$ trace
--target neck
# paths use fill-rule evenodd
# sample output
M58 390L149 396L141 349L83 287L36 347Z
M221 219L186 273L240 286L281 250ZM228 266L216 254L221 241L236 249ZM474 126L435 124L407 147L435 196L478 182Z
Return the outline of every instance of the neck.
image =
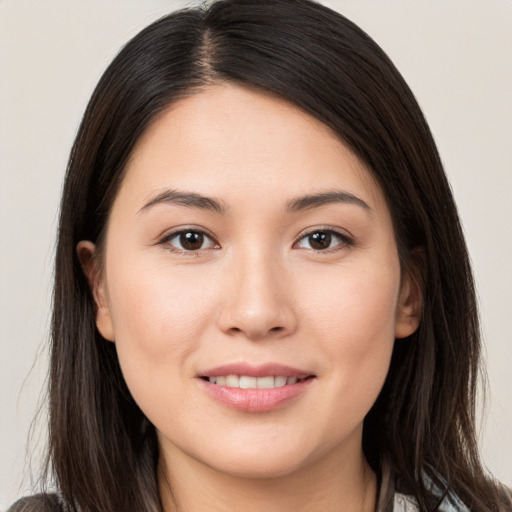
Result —
M159 468L159 483L164 512L193 512L198 510L212 512L228 512L235 511L254 512L264 510L268 512L281 512L285 511L306 512L321 510L325 512L371 512L376 509L377 481L375 474L368 465L361 451L356 460L352 459L349 465L345 459L328 456L331 460L312 463L286 475L269 478L248 478L222 473L195 460L177 453L173 453L173 465L163 462L166 457L161 457Z

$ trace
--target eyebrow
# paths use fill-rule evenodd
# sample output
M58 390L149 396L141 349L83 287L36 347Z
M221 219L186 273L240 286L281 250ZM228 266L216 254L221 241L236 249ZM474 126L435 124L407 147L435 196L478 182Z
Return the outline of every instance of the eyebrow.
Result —
M365 201L351 193L344 191L335 190L316 194L310 194L290 200L287 205L286 210L292 212L293 212L320 207L328 204L339 203L352 204L358 206L371 213L372 209Z
M148 201L138 212L139 214L159 204L171 204L215 212L221 214L225 214L228 210L224 202L218 199L201 195L193 192L180 191L169 189L159 194ZM360 207L369 212L372 211L371 207L362 199L349 192L335 190L314 194L310 194L292 199L287 203L285 210L289 212L296 212L304 210L311 209L335 203L339 203L352 204Z
M217 199L201 195L196 193L180 191L169 189L159 194L147 202L138 212L140 214L154 206L161 204L171 204L215 212L221 214L226 213L227 209L223 202Z

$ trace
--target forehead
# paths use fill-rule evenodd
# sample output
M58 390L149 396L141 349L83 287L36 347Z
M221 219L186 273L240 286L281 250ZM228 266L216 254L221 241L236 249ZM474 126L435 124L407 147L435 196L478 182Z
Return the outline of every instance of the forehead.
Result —
M242 192L246 198L274 198L285 202L288 197L321 190L342 188L348 192L365 196L366 201L378 203L382 195L370 172L329 127L286 101L268 94L232 85L215 85L204 89L174 103L154 120L135 146L130 159L121 191L131 191L132 199L140 202L166 188L180 188L223 197L227 202L236 201Z

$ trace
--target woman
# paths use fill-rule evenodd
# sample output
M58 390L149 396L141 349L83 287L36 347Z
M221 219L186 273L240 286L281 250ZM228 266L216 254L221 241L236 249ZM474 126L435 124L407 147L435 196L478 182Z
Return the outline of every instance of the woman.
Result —
M55 478L59 493L27 499L12 510L154 511L211 510L510 510L505 492L483 474L475 441L474 402L480 350L473 280L456 210L430 131L408 87L379 47L348 20L324 7L305 0L228 0L173 14L151 25L126 45L102 77L89 104L72 151L63 194L56 262L50 386L50 434L48 470Z

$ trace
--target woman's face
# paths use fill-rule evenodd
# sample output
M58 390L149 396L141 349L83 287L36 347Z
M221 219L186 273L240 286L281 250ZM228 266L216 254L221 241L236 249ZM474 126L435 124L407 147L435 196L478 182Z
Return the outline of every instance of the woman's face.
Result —
M387 373L395 337L409 336L417 326L418 292L407 277L401 275L392 222L383 194L361 162L320 122L279 99L231 85L217 85L175 103L152 124L136 146L110 216L100 271L86 263L95 248L88 242L79 243L78 251L91 279L98 305L97 326L104 337L115 342L123 374L136 402L156 428L164 460L170 464L198 464L227 473L246 476L280 476L318 462L361 456L362 421L377 397Z

